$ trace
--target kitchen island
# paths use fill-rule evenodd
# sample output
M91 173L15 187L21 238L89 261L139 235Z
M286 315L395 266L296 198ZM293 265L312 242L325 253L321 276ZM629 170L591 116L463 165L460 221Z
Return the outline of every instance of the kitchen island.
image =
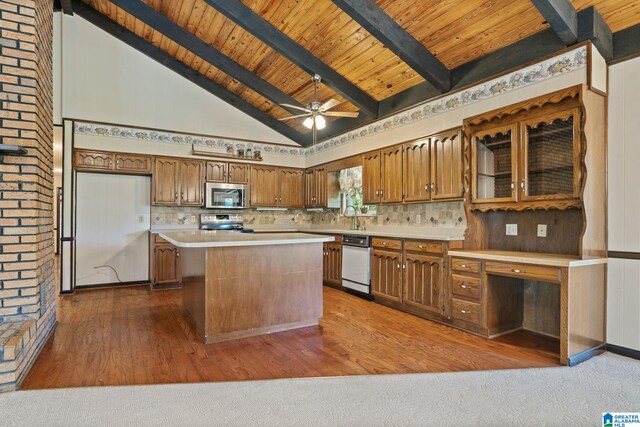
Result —
M282 233L276 234L242 233L201 230L184 231L159 233L161 237L181 249L184 305L194 322L199 337L206 343L212 343L309 326L317 325L322 314L322 243L333 241L334 237L300 233Z

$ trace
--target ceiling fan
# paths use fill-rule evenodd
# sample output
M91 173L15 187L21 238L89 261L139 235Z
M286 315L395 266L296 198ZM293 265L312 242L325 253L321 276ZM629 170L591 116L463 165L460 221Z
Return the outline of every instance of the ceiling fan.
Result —
M311 78L314 85L314 97L312 102L307 104L306 108L290 104L279 104L282 106L303 111L306 113L281 118L278 120L283 121L292 119L306 117L302 124L313 131L313 145L316 141L316 131L326 128L326 121L325 117L345 117L354 118L358 117L359 112L336 111L327 111L341 103L335 99L331 99L321 105L317 96L318 86L322 79L317 73Z

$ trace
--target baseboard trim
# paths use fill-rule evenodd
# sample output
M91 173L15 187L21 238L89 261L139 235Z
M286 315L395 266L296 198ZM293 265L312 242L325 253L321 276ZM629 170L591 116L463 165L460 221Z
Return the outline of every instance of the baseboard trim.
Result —
M598 346L597 346L579 353L573 355L568 358L567 365L570 366L574 366L604 352L607 345L603 344Z
M640 360L640 351L620 346L612 344L606 344L606 350L612 353L635 359Z

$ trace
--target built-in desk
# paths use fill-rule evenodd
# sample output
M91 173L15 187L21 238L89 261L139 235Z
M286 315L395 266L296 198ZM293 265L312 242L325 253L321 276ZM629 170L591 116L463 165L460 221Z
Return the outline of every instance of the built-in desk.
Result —
M550 283L559 285L560 310L559 317L560 360L562 364L575 365L601 351L605 342L605 267L607 260L603 258L582 259L565 255L491 250L449 250L450 260L450 316L454 324L490 338L523 328L524 280Z

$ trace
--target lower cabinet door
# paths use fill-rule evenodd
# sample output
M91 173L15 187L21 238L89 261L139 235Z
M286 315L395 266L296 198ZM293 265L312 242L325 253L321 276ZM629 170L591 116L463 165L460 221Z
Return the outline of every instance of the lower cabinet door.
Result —
M328 257L328 262L330 266L328 273L328 282L335 285L341 285L342 279L342 248L340 243L330 243L327 245Z
M404 275L403 280L403 288L404 292L403 299L404 304L411 306L420 310L438 314L442 314L443 310L443 262L442 258L409 253L405 253L404 258L403 271Z
M382 299L397 302L401 302L402 290L402 256L400 252L389 251L374 249L371 254L371 293L377 299Z
M181 270L181 263L179 249L172 245L164 245L160 246L156 246L154 250L154 285L163 285L176 284L180 283L182 279Z

